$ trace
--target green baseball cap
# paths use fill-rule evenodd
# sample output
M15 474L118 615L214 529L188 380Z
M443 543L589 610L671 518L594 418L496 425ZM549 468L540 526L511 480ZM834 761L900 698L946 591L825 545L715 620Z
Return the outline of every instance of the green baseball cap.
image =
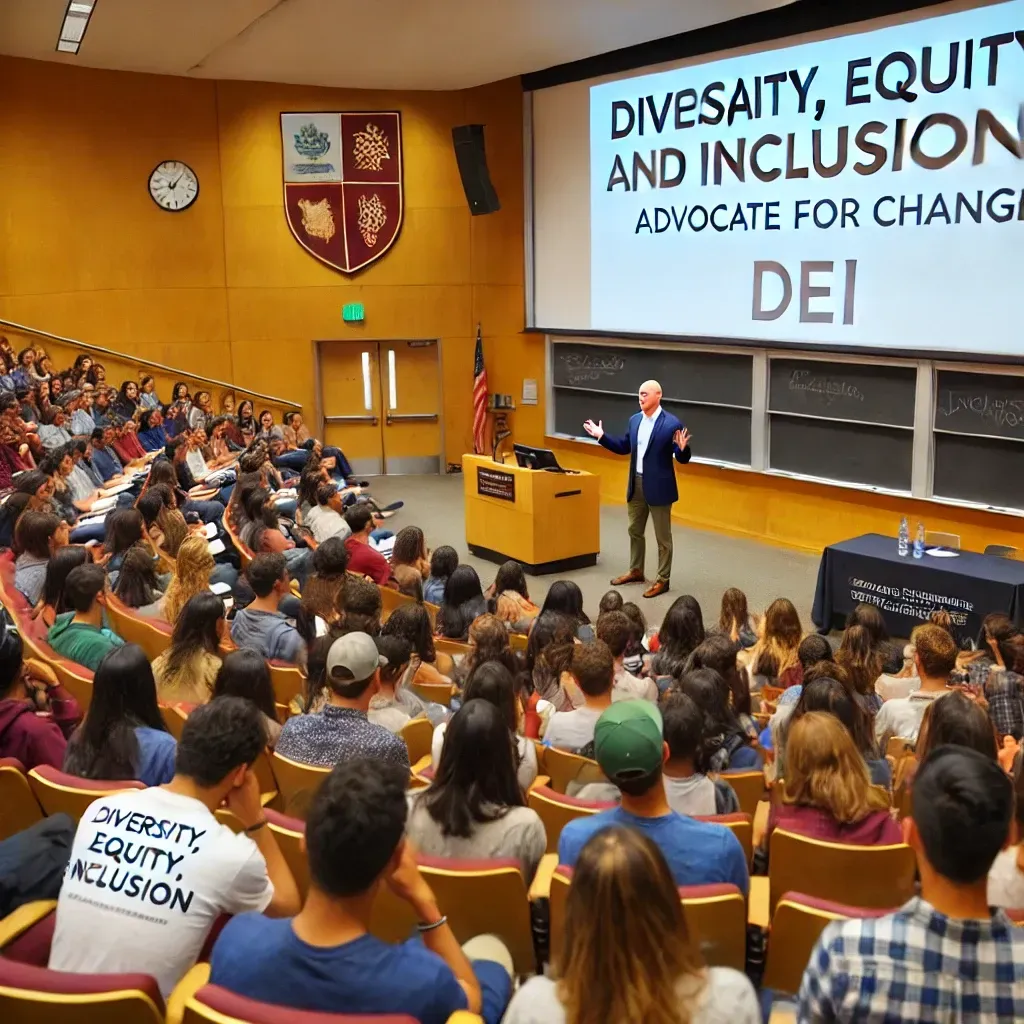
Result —
M661 713L655 705L644 699L616 702L600 716L595 728L595 757L607 777L612 781L652 774L663 762L663 727Z

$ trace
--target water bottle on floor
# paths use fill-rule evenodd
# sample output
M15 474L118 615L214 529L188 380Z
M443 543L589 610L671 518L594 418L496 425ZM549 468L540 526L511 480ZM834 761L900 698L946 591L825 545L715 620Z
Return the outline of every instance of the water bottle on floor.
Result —
M923 556L925 549L925 528L923 522L918 522L916 534L913 547L913 557L918 559Z
M898 537L898 552L900 557L906 557L909 552L909 523L907 517L903 516L900 522Z

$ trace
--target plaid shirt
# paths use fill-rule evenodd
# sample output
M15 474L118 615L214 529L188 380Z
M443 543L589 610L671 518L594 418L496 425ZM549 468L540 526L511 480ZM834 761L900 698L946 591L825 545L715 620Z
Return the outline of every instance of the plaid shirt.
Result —
M962 1024L1024 1020L1024 929L1014 927L1002 911L996 910L990 920L956 920L943 915L917 896L894 913L882 917L834 922L825 927L812 953L800 989L798 1018L799 1022L887 1022L911 1021L923 1024Z
M1004 670L993 669L988 674L984 689L985 696L989 703L988 714L1000 736L1011 734L1019 740L1024 732L1024 677L1014 672Z

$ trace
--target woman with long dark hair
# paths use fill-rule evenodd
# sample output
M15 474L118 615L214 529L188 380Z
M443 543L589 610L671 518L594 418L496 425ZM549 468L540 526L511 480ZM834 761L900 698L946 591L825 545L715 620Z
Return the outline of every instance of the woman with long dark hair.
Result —
M163 594L152 556L148 550L140 545L135 545L124 554L114 593L120 601L139 615L158 618L163 616Z
M614 825L591 836L577 857L567 898L563 932L552 953L552 974L532 976L517 992L503 1017L503 1024L715 1024L760 1024L762 1017L757 995L746 976L729 967L705 967L696 939L689 932L676 885L660 847L639 830Z
M115 582L124 557L132 547L143 542L145 535L145 525L143 515L135 508L117 508L108 515L106 521L106 536L103 550L110 556L105 567Z
M566 580L557 580L550 586L539 614L554 613L568 617L576 623L576 636L582 641L587 642L594 639L594 630L583 608L583 594L576 583Z
M684 671L687 660L695 648L705 640L705 631L700 605L692 595L683 595L675 600L666 614L657 634L658 649L651 662L650 672L652 676L679 679Z
M69 740L64 765L65 771L85 778L107 780L137 779L149 786L163 785L173 779L176 744L164 725L158 706L154 676L145 652L136 644L126 644L112 650L103 658L94 675L91 700L85 719Z
M88 549L77 545L68 545L56 551L47 562L46 571L42 592L34 611L34 616L40 617L47 627L53 626L57 616L71 610L66 600L64 589L67 576L71 570L87 563L90 559Z
M184 606L175 624L170 646L153 661L153 668L159 699L165 703L203 704L211 699L214 683L221 666L218 647L224 631L225 606L223 600L217 595L207 590L190 598Z
M538 616L528 638L523 677L526 699L524 731L529 738L539 737L540 721L538 705L541 700L548 701L556 712L573 710L573 705L566 684L571 663L577 625L572 618L549 611Z
M418 526L410 525L399 531L395 538L390 561L392 568L400 566L409 566L419 573L422 579L427 579L430 575L430 553L427 547L423 531Z
M135 381L125 380L121 385L117 396L111 406L111 411L125 419L132 419L139 405L139 396L138 385Z
M274 747L281 730L281 725L277 719L274 693L268 665L260 653L249 647L230 651L223 659L213 685L213 698L224 696L240 697L249 700L263 713L269 746Z
M803 629L795 606L787 598L778 598L770 604L760 625L758 641L751 650L749 664L751 676L762 677L770 685L776 685L785 688L799 681L799 664L798 651L803 635Z
M545 829L537 813L526 806L526 800L517 778L517 750L505 714L486 699L468 700L448 723L441 755L431 787L412 797L406 833L419 851L429 856L453 858L517 858L528 886L546 849Z
M729 705L729 693L726 682L718 672L712 669L702 668L686 673L674 688L692 698L705 715L704 737L708 769L716 772L761 767L761 758L752 745L752 739L746 732Z
M413 656L421 661L413 679L413 683L435 683L450 682L449 678L441 673L436 666L437 657L434 645L429 615L423 604L407 603L396 608L380 630L381 634L387 636L401 636L409 642L413 651Z
M339 621L341 614L341 603L348 562L348 553L343 541L338 537L332 537L320 544L312 554L312 571L302 591L302 609L311 621L320 620L312 630L314 635L322 635Z
M487 594L493 611L509 631L521 633L528 633L533 622L540 613L540 609L530 598L525 574L522 564L514 560L508 560L499 567L494 581Z
M451 573L445 586L443 600L437 615L436 628L440 637L466 641L470 624L478 616L486 612L487 608L478 574L472 566L461 564Z
M716 633L708 636L691 654L686 666L687 672L699 669L711 669L719 673L725 682L729 693L729 704L739 723L750 738L756 740L760 731L753 717L749 684L744 673L740 671L737 662L738 645L724 634Z
M238 406L237 424L243 439L246 444L251 444L255 437L258 427L254 415L254 407L252 401L248 399L243 399Z
M845 630L841 644L834 657L835 662L845 669L864 709L872 718L884 703L882 697L875 692L875 684L882 672L883 658L873 647L870 634L866 627L854 625Z

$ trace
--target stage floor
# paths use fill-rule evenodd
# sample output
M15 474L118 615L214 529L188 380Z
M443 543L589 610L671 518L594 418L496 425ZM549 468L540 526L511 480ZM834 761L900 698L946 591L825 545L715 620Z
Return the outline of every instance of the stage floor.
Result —
M658 598L641 600L642 586L632 585L619 588L625 599L637 601L651 625L658 623L675 598L688 592L700 601L706 624L716 621L722 592L732 585L745 590L752 611L761 613L775 597L788 597L797 607L805 632L813 628L810 617L819 557L745 539L689 528L673 522L674 554L671 590ZM383 503L400 499L407 503L386 525L396 531L409 524L423 528L430 549L445 544L453 546L463 559L476 568L485 587L493 580L497 566L468 554L465 539L462 475L446 476L400 476L372 478L372 492ZM574 580L583 592L587 614L595 617L599 600L609 588L609 579L628 569L628 541L625 505L602 505L601 512L602 554L596 566L552 576L527 577L531 598L541 604L550 584L561 577ZM652 524L647 525L647 572L654 576L657 553Z

